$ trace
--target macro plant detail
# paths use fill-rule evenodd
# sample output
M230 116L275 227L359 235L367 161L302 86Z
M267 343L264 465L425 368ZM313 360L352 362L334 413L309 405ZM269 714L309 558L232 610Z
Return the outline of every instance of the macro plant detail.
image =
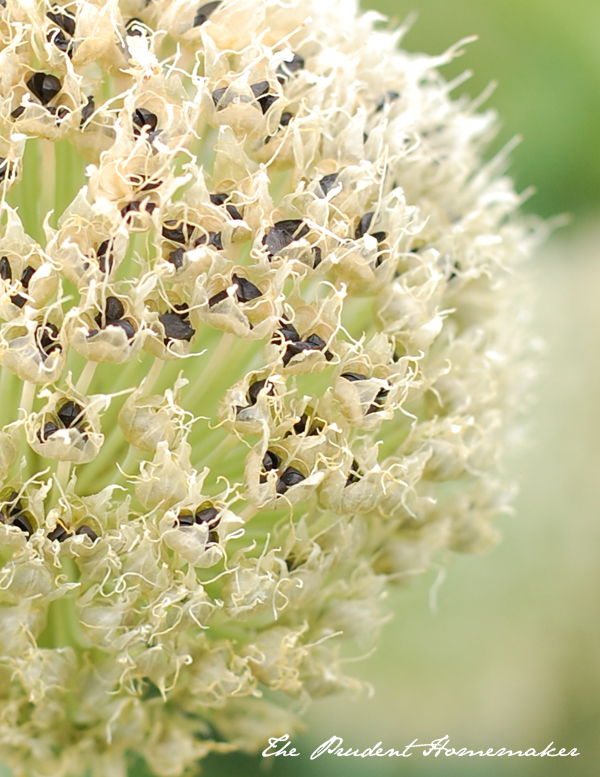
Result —
M538 237L539 227L518 214L520 199L504 174L505 156L481 162L496 117L465 98L456 100L437 70L458 51L433 59L399 50L400 34L375 13L359 15L350 0L225 0L203 4L186 0L77 0L60 5L36 0L0 0L0 419L0 751L17 775L126 775L128 753L140 752L157 775L177 775L211 751L259 749L269 737L289 733L309 700L360 686L345 670L354 657L369 651L386 616L382 606L386 584L409 582L446 553L485 550L495 539L494 519L508 508L512 490L502 474L502 453L530 376L521 266Z

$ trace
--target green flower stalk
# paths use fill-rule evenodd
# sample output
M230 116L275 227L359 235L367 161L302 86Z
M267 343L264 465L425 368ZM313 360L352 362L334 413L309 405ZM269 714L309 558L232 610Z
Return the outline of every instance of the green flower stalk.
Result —
M501 457L529 373L520 266L537 238L535 226L518 216L519 198L503 173L504 157L481 164L495 118L474 103L449 98L453 87L436 72L457 50L435 59L398 50L401 31L389 31L374 12L359 17L353 0L226 0L199 5L189 0L72 0L59 6L38 0L0 1L0 753L19 775L126 775L127 753L140 752L158 776L178 775L210 751L263 748L268 737L290 733L308 700L361 685L346 674L348 658L369 650L385 617L381 608L386 582L407 582L445 551L479 551L494 542L493 520L506 509L512 492L502 476Z

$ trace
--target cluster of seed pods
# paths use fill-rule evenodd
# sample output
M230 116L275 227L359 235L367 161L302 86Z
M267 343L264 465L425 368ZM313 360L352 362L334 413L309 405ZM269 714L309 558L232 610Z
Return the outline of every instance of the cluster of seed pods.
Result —
M359 685L345 674L343 651L367 651L383 620L380 603L387 581L402 583L427 570L436 555L487 548L511 493L500 472L503 443L528 378L519 296L519 266L530 250L536 231L515 212L520 202L498 159L482 166L481 155L495 118L467 100L454 100L436 69L455 54L433 59L399 51L398 38L374 13L357 18L354 3L274 0L75 0L58 5L38 0L3 0L0 4L0 685L0 751L19 773L126 775L127 752L142 752L158 775L177 775L211 750L263 747L268 737L291 732L295 704Z

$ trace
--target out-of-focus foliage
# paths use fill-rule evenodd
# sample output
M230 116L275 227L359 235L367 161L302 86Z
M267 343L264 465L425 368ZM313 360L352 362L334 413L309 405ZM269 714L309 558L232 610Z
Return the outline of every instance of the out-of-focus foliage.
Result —
M474 76L455 93L477 95L492 81L498 81L498 88L488 102L500 115L502 128L494 149L519 134L524 140L513 154L512 173L520 190L532 185L538 190L525 206L529 210L547 216L563 213L578 215L592 212L600 207L600 145L598 141L600 122L600 3L595 0L428 0L370 0L362 6L376 8L390 17L403 20L412 10L419 15L402 44L409 50L439 53L464 37L477 35L480 40L467 46L465 55L443 70L444 76L450 78L469 68Z

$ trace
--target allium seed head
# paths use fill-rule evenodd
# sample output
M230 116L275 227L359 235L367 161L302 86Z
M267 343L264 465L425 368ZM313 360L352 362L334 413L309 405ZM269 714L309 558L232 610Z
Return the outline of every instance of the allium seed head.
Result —
M511 497L500 468L504 443L528 377L519 270L537 235L517 212L520 201L503 172L504 159L481 163L495 117L452 93L436 69L456 53L433 59L398 50L399 32L382 28L378 14L358 15L353 0L221 0L75 0L60 2L0 1L0 736L0 752L19 774L125 776L127 752L142 753L157 775L178 775L208 752L263 747L268 737L290 732L295 714L308 700L361 685L346 674L342 650L364 652L386 618L379 605L387 582L403 582L426 570L440 550L475 551L494 542L494 520Z

